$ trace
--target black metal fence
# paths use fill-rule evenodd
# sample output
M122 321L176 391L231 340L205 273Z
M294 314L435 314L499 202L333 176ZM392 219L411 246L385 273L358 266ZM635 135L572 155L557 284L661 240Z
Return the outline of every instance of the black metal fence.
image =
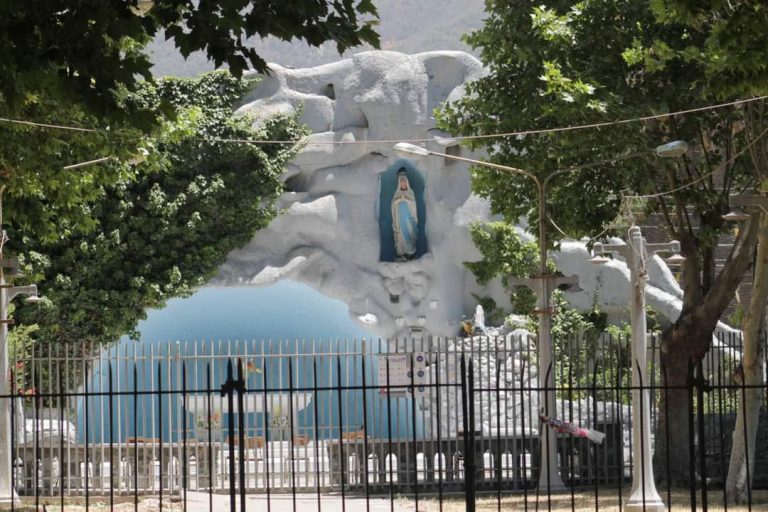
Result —
M555 340L556 416L574 427L596 430L606 435L601 444L561 427L557 439L558 469L565 486L556 496L539 487L541 429L552 428L539 417L539 379L535 341L522 333L507 336L375 341L124 342L108 347L39 344L11 356L11 395L2 397L10 410L12 486L23 499L9 508L42 505L66 510L75 503L93 510L127 500L135 504L150 496L159 509L212 510L224 499L231 510L245 510L247 494L258 494L267 507L279 492L295 496L316 495L318 508L333 493L346 500L382 496L391 500L393 512L396 496L438 505L459 498L468 511L489 498L501 506L509 498L522 508L544 506L557 509L620 509L632 483L632 424L629 341L623 337L606 335ZM747 390L739 375L741 339L721 336L689 379L686 390L692 400L690 489L658 488L667 505L715 502L726 506L724 488L738 403ZM690 411L661 411L660 398L670 390L662 386L658 338L649 338L647 390L651 401L651 443L659 414L686 414ZM765 424L766 397L763 393L753 488L749 488L747 508L762 506L760 489L768 485L768 429ZM674 475L657 473L656 477L669 483Z

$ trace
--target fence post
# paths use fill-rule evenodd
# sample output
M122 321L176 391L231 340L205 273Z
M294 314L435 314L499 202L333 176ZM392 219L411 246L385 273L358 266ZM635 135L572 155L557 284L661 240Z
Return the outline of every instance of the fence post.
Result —
M235 467L235 449L234 451L235 438L233 433L235 429L234 420L234 392L238 391L238 405L242 408L242 392L245 386L242 376L242 368L240 360L238 363L238 380L234 379L232 362L230 358L227 364L227 379L221 387L221 396L227 396L228 413L228 421L229 461L230 503L230 512L236 512ZM239 441L238 453L240 461L242 463L244 458L243 433L242 428L239 433ZM241 507L244 511L244 494L241 497ZM240 486L243 493L244 490L243 479L241 478ZM241 477L243 476L242 465L239 463ZM242 409L239 415L242 421Z
M474 453L474 412L473 397L471 391L473 387L472 382L473 378L472 361L470 360L468 369L465 355L462 353L461 362L461 384L463 425L464 465L466 512L475 512L475 479L476 477ZM469 379L467 372L469 370Z
M694 418L694 401L693 403L695 382L694 373L694 367L692 361L688 361L687 387L689 410L689 437L689 481L690 501L691 510L696 510L696 503L697 501L695 480L696 476L695 465L695 458L696 452L694 438L695 431Z
M238 415L239 457L238 461L239 471L240 495L240 508L241 512L245 512L246 508L245 502L246 486L246 460L245 421L244 395L246 391L246 383L243 368L242 359L238 357L237 364L237 374L236 389L238 393L238 407L237 411Z
M700 360L697 366L697 371L698 375L694 383L697 388L697 409L698 431L699 455L701 486L702 511L707 512L708 508L708 498L706 460L706 442L704 412L704 392L709 390L708 385L704 377L702 361Z

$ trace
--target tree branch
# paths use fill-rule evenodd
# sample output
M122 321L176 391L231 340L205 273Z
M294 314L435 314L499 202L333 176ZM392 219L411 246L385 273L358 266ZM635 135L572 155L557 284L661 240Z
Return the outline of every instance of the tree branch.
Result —
M759 228L759 216L748 219L739 234L723 269L715 280L712 286L704 296L697 307L691 312L692 320L705 330L713 330L723 312L731 301L736 290L751 263Z

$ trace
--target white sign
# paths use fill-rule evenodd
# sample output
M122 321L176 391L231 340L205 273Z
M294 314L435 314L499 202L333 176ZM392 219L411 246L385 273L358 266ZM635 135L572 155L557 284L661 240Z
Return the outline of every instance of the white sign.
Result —
M426 372L426 358L424 353L399 353L397 354L379 354L378 359L378 385L380 389L379 393L385 395L389 392L390 396L397 397L410 396L414 390L416 396L424 396L426 392L427 377Z

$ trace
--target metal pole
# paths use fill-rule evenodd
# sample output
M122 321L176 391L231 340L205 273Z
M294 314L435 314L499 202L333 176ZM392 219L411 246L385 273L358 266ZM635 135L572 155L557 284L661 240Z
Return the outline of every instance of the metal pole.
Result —
M538 347L539 362L538 373L540 385L539 398L539 406L542 414L549 418L554 419L556 415L556 398L554 372L552 368L553 361L551 331L550 278L547 271L546 210L546 183L551 175L542 183L538 178L534 178L538 193L539 265L539 275L533 279L538 280L538 286L534 286L538 301ZM557 437L553 430L542 424L540 434L540 470L538 487L540 490L557 491L565 488L559 469L557 458Z
M11 477L13 470L11 452L11 409L9 383L9 358L7 342L8 331L7 326L8 321L7 317L8 291L3 270L0 265L0 504L13 503L14 507L21 504L15 489L12 488ZM2 236L2 230L0 225L0 236Z
M632 289L631 319L632 335L632 390L631 397L633 414L632 419L633 481L631 493L626 503L626 510L640 510L652 512L663 512L666 508L656 489L653 472L650 436L650 402L648 390L640 387L649 382L647 375L646 318L645 284L647 277L647 270L645 266L646 245L639 227L633 225L629 231L629 244L624 255L630 270L630 285Z
M656 489L653 472L651 443L650 406L651 402L648 391L644 387L649 381L647 374L647 350L646 343L647 329L646 320L645 283L647 279L646 258L656 252L680 252L680 243L676 242L646 244L639 227L633 225L628 231L628 244L595 244L595 253L617 253L623 256L630 270L632 338L631 342L632 372L632 436L633 480L631 492L626 504L627 511L639 510L655 512L664 512L666 508Z
M550 284L546 276L539 276L539 286L537 290L539 308L538 344L539 362L538 374L540 386L539 399L540 412L549 418L554 419L556 415L556 399L554 373L552 366L553 357L552 352L550 303L549 304ZM541 461L538 488L542 490L556 491L566 488L560 475L557 457L557 436L553 430L542 424L540 432L540 447Z

